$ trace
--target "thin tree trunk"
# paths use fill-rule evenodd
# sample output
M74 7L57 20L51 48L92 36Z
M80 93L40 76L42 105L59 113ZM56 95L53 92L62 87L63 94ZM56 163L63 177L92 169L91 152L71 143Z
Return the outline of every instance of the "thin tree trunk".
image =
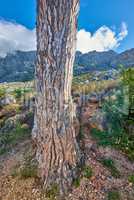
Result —
M33 131L33 138L37 145L37 159L39 163L39 170L45 186L47 188L56 182L60 187L60 191L64 192L71 186L80 157L78 145L77 146L75 131L73 126L74 110L71 95L71 86L72 82L73 66L75 54L77 24L78 0L38 0L37 3L37 50L36 77L36 104L35 119Z

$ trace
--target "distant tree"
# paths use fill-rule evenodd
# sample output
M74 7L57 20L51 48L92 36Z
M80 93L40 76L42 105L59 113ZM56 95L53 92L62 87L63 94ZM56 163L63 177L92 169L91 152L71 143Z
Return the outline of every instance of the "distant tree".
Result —
M37 146L37 159L39 163L39 169L45 188L51 188L55 184L59 185L60 192L65 193L69 187L70 189L77 167L77 165L80 159L79 150L76 140L75 130L73 126L74 110L71 94L71 89L74 59L75 55L77 24L77 16L79 5L79 0L37 0L37 52L36 75L36 104L35 119L33 131L33 138Z

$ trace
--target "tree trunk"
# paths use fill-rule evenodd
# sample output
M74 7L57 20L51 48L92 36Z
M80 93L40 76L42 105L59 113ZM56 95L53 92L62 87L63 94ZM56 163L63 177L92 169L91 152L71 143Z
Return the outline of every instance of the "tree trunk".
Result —
M80 159L79 149L76 141L76 137L74 127L73 128L74 108L71 96L71 89L73 70L73 66L75 53L77 26L77 15L79 4L78 0L38 0L37 7L37 52L36 75L36 103L35 118L33 132L33 138L37 145L37 159L39 163L39 171L44 183L45 188L48 188L54 184L58 184L60 188L60 191L64 192L71 186L76 169Z

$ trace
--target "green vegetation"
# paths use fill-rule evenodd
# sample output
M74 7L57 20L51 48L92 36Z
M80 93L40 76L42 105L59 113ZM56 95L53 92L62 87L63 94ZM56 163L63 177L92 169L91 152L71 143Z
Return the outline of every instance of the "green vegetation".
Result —
M11 174L12 177L18 177L22 179L35 178L37 178L37 162L33 159L33 155L26 155L24 158L24 164L22 166L18 165L17 165L12 169Z
M131 174L130 176L129 174L128 181L134 185L134 174Z
M3 88L0 88L0 98L3 98L5 96L6 92L7 91Z
M59 188L57 184L53 184L50 189L46 190L45 194L48 199L49 197L49 200L52 200L57 199L58 195L59 197Z
M119 132L112 134L110 134L106 131L101 131L96 129L92 129L92 132L91 133L93 137L97 140L98 145L105 146L103 147L110 146L120 150L127 155L128 158L133 161L134 159L134 139L128 135L126 135L128 134L124 132L122 133L117 133Z
M25 179L29 178L33 178L37 177L37 167L32 165L27 165L20 170L20 174L21 178Z
M93 172L90 166L85 166L87 165L83 166L83 167L79 169L79 173L80 173L78 177L73 180L73 184L76 188L80 186L80 182L82 178L86 178L89 179L93 176Z
M16 99L20 99L22 95L22 91L21 88L18 88L14 90L14 94Z
M93 129L91 133L92 135L97 141L99 145L107 146L111 146L122 151L130 160L134 160L134 134L132 134L133 130L134 123L134 119L129 119L128 117L129 113L127 97L126 89L121 85L117 92L114 92L116 97L114 100L109 96L108 100L103 103L102 106L102 111L105 115L106 123L107 128L103 131L97 130L98 129ZM132 131L129 131L129 130L131 126Z
M103 158L102 160L101 158L101 163L106 167L107 167L109 171L110 171L112 176L116 178L119 178L120 177L120 173L116 167L114 161L112 159L108 158Z
M76 188L80 186L80 183L81 177L77 177L79 178L74 179L73 184Z
M117 86L119 82L118 80L114 81L116 80L111 81L113 80L104 80L97 82L99 81L92 81L88 83L82 82L84 83L78 83L76 79L76 83L74 80L72 87L72 91L79 93L88 94L92 93L93 92L98 92L104 90L113 88Z
M121 200L121 197L119 191L116 189L114 189L108 192L108 200Z
M30 133L31 131L27 124L22 124L18 121L16 124L15 128L12 130L11 131L11 132L1 134L0 137L0 146L1 144L0 154L4 154L6 152L19 141L24 139L30 136Z
M86 166L85 166L82 171L83 177L90 179L92 177L93 173L92 169L90 168L92 167Z

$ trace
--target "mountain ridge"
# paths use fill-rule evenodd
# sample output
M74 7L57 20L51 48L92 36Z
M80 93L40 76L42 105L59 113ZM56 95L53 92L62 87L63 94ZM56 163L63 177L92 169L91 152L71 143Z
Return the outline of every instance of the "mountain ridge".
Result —
M120 53L118 53L112 50L108 51L100 52L94 51L84 54L78 51L76 53L74 65L74 75L78 75L83 73L87 73L93 71L100 71L114 69L118 69L119 66L129 67L133 67L134 65L134 48L133 48ZM5 58L0 58L0 82L6 82L21 81L25 81L30 80L34 78L34 68L35 64L36 52L34 51L25 52L21 51L16 51L16 52L8 54Z

